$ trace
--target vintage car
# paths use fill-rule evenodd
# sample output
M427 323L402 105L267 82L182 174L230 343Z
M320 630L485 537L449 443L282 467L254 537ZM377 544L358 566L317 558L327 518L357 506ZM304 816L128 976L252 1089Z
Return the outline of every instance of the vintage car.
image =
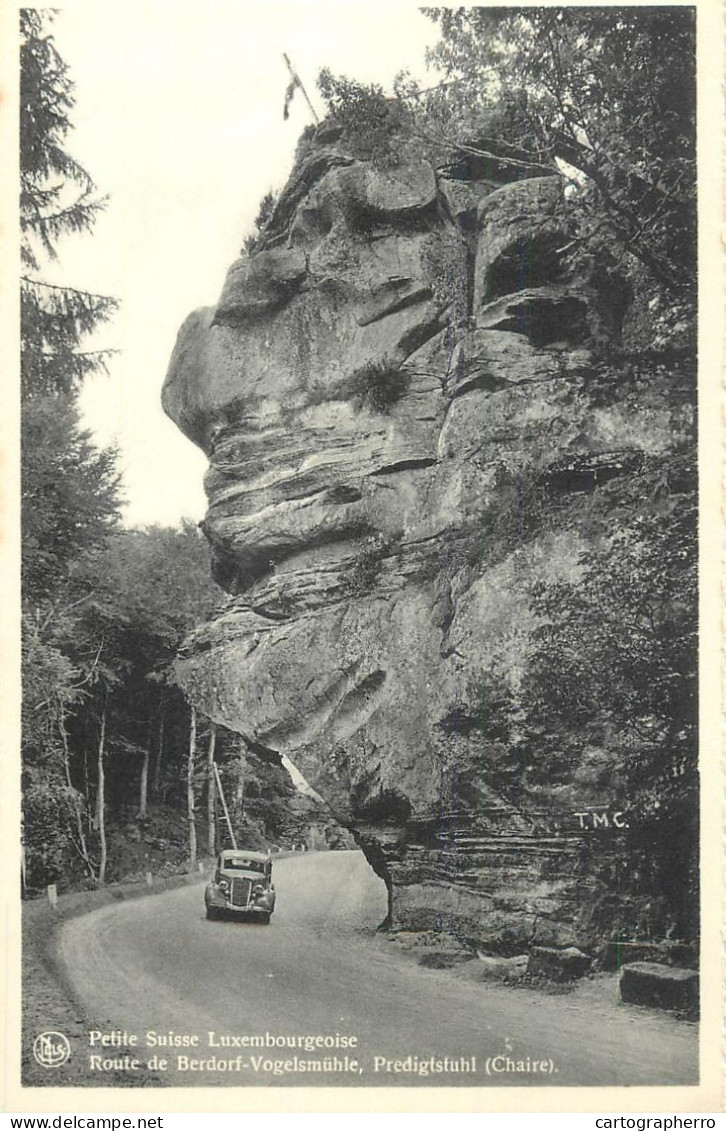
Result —
M236 850L228 849L219 853L213 878L205 890L206 915L209 920L228 912L240 916L248 916L268 924L275 905L275 892L272 882L272 862L267 854L242 849Z

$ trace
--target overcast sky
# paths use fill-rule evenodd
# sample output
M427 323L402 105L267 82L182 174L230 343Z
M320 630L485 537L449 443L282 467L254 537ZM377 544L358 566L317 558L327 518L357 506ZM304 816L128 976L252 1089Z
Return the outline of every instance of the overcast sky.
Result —
M216 303L227 268L236 257L265 191L285 184L297 138L311 117L298 93L286 123L281 116L288 77L281 54L287 51L319 108L314 81L321 66L387 87L400 69L424 75L424 48L436 39L436 28L412 5L404 3L282 3L218 0L192 4L179 0L109 3L104 0L79 0L62 7L53 25L57 47L72 71L77 101L68 146L110 201L92 235L64 241L53 279L118 297L122 307L100 343L119 349L108 376L91 379L81 397L86 420L102 442L120 447L128 524L175 523L184 515L199 520L206 510L202 482L206 459L163 415L158 398L177 331L191 309Z

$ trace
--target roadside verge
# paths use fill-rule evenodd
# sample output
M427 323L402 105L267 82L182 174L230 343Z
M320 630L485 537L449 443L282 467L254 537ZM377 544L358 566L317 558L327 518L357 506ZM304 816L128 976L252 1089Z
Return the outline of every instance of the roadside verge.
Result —
M122 883L84 892L71 892L60 896L54 909L44 896L22 904L22 1034L21 1079L25 1087L66 1087L96 1085L84 1061L73 1056L64 1064L48 1070L37 1063L33 1054L33 1043L40 1033L51 1030L63 1033L73 1046L87 1042L87 1031L105 1019L94 1018L92 1024L70 987L58 958L58 936L65 922L118 902L143 898L181 887L203 882L206 874L196 873L159 879L151 887L144 883ZM107 1073L106 1082L108 1087L164 1086L165 1081L154 1073L135 1074L131 1080L128 1072Z

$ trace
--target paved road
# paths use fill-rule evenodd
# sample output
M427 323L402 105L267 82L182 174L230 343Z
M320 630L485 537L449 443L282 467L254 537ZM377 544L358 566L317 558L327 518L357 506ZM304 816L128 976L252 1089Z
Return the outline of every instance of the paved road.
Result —
M75 989L109 1043L88 1048L88 1055L106 1059L137 1058L144 1069L150 1056L160 1055L169 1061L163 1076L170 1085L494 1086L695 1084L698 1034L695 1026L590 993L554 997L535 991L474 982L452 972L423 969L374 929L385 913L385 890L358 852L311 854L279 860L274 869L279 906L269 927L232 921L206 921L201 884L109 907L67 923L61 936L60 956ZM287 1043L305 1037L325 1038L339 1045L307 1050ZM434 1057L445 1071L418 1072ZM104 1069L95 1062L92 1075L102 1087ZM195 1043L167 1047L159 1038ZM343 1048L342 1037L355 1041Z

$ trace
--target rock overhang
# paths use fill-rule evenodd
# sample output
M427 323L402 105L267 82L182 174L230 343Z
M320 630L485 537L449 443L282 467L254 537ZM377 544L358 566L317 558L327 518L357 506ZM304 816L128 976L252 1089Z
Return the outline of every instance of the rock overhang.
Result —
M557 526L558 499L634 473L642 456L677 444L668 398L624 419L616 398L594 407L587 394L594 353L605 338L617 345L618 316L607 319L593 276L570 271L561 250L571 233L560 177L454 183L421 163L382 171L345 154L313 150L281 196L268 245L232 266L217 308L192 315L181 330L165 386L164 408L209 456L207 528L220 580L235 596L231 609L192 637L177 665L179 682L209 715L250 739L287 753L355 834L393 893L391 913L401 921L458 923L467 937L534 939L580 944L588 933L580 915L579 837L558 838L525 801L511 802L516 765L487 734L478 699L482 674L495 665L516 688L536 620L526 600L534 584L577 579L588 531ZM589 797L588 775L575 768L570 784L552 786L550 801L560 807ZM521 501L534 487L544 500L544 517L522 516ZM511 528L504 538L490 516L510 497ZM451 727L451 718L468 718L471 726ZM627 448L612 441L627 433Z

